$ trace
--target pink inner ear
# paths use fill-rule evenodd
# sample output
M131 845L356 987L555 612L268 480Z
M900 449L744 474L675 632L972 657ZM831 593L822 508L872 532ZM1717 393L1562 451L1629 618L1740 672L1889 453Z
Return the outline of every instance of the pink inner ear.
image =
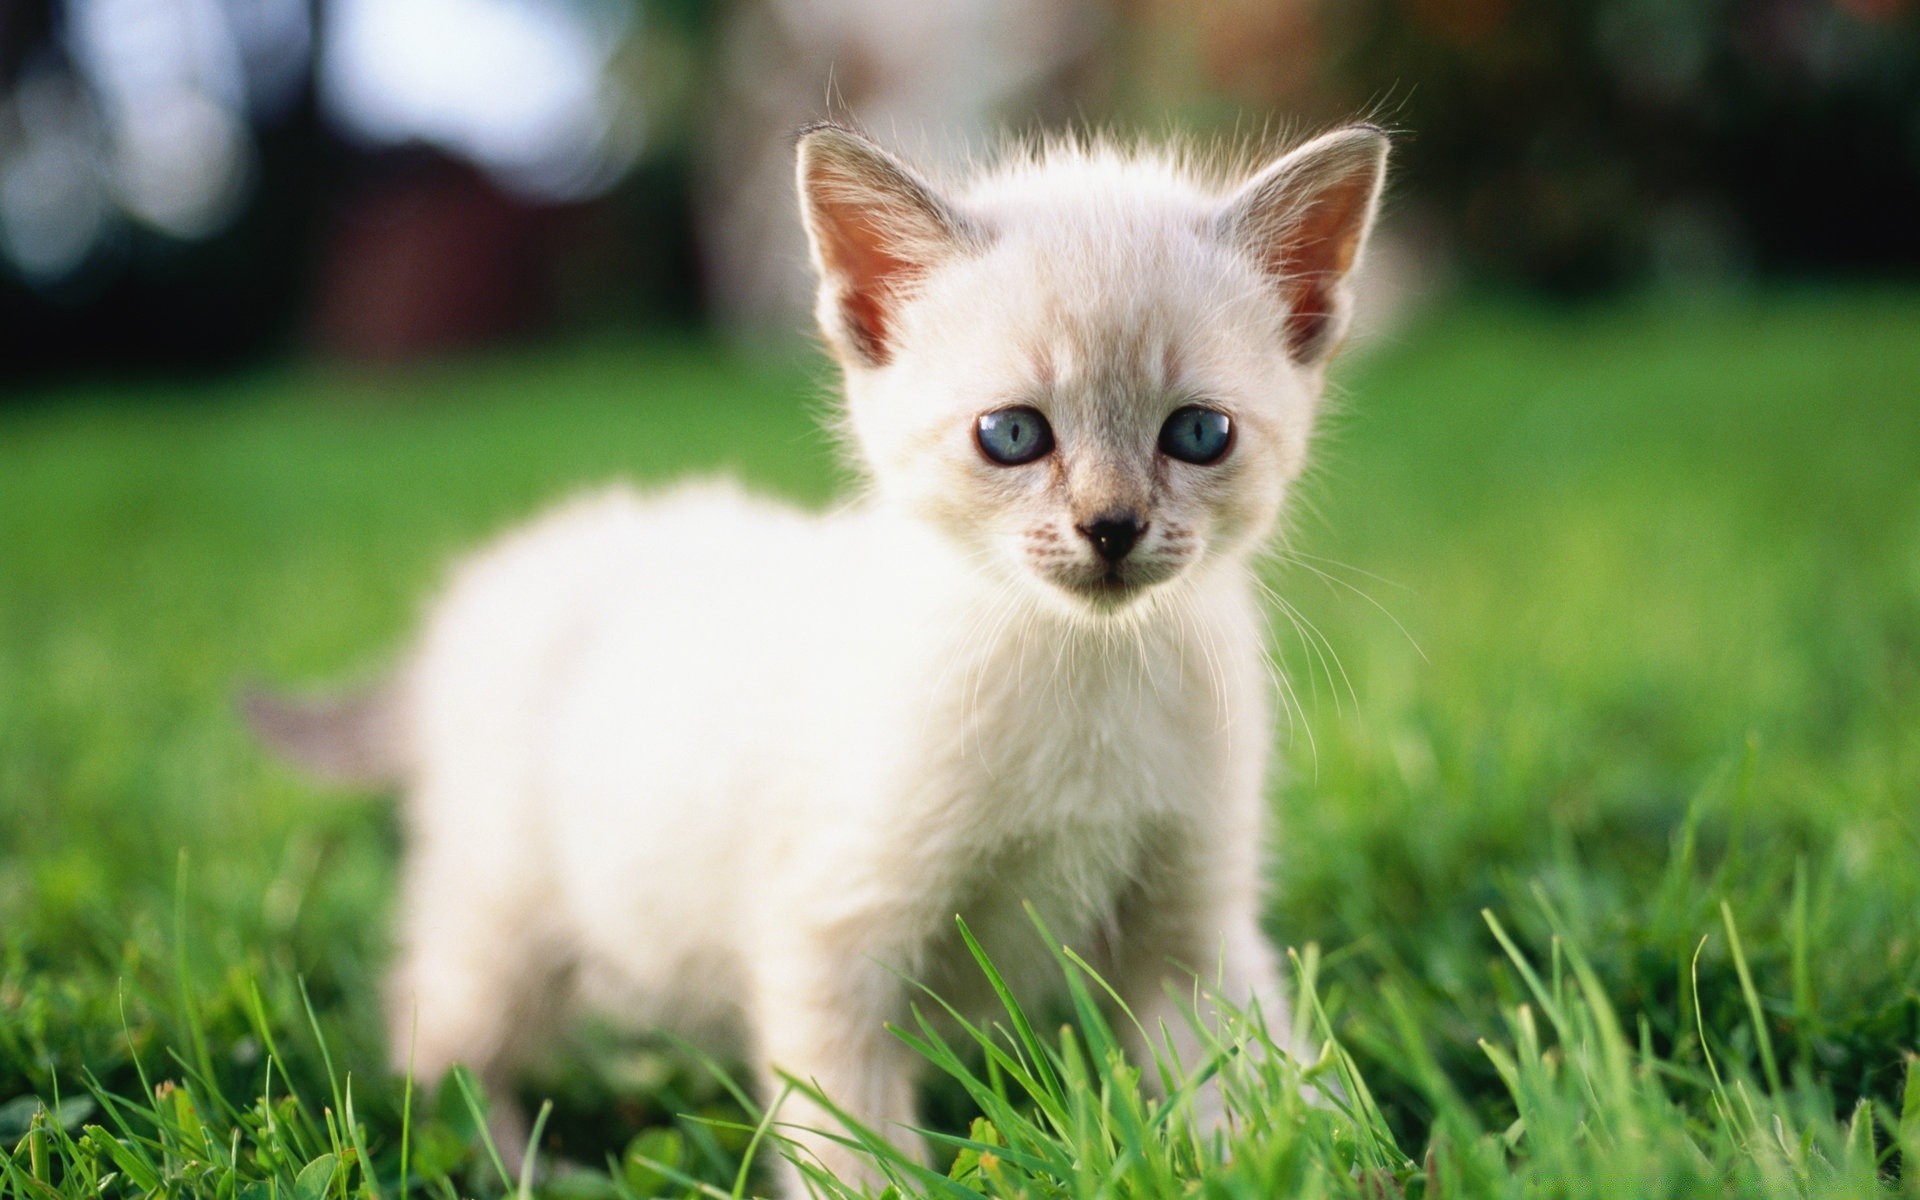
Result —
M1288 289L1288 313L1285 319L1285 334L1289 350L1298 358L1314 357L1330 328L1332 315L1330 308L1333 301L1330 292L1323 287L1308 286Z
M847 334L859 352L876 366L890 359L891 306L897 289L911 274L914 265L893 250L886 236L867 214L854 205L828 201L818 211L822 258L827 269L840 283L837 295L840 318Z
M1310 358L1326 350L1322 344L1333 322L1334 285L1352 268L1365 224L1372 185L1370 175L1334 183L1318 193L1289 223L1284 235L1271 242L1262 264L1280 286L1288 307L1285 328L1289 348L1297 358Z

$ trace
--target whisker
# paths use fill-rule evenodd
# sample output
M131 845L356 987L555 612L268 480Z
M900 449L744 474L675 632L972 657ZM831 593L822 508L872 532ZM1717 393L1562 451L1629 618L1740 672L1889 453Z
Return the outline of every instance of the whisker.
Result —
M1289 556L1288 560L1317 575L1331 587L1336 586L1344 588L1363 599L1391 621L1425 663L1432 662L1422 647L1396 615L1377 599L1360 587L1296 556L1294 551L1281 551Z
M1309 717L1293 684L1285 661L1284 652L1270 645L1263 639L1262 656L1267 668L1272 691L1281 701L1282 716L1286 719L1290 745L1299 732L1305 733L1313 766L1312 778L1317 781L1319 766L1317 743ZM1253 568L1248 568L1248 575L1255 586L1278 599Z
M1323 556L1308 553L1288 547L1282 547L1280 553L1289 560L1301 561L1301 565L1306 565L1306 560L1349 571L1384 585L1412 594L1416 591L1412 586L1377 574L1349 563Z
M1361 707L1357 692L1337 650L1322 630L1273 586L1256 576L1255 584L1283 613L1316 656L1333 692L1338 712L1339 688L1343 683L1356 715ZM1334 678L1335 668L1341 677L1337 682Z

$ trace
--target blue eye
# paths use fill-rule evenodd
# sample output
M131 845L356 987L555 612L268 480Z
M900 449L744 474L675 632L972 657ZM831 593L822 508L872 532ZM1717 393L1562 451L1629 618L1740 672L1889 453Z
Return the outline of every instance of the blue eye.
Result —
M979 417L976 426L976 441L984 456L997 465L1014 466L1032 462L1048 454L1054 447L1053 433L1045 417L1037 410L1028 406L1017 406L986 413Z
M1159 450L1171 458L1198 465L1210 465L1224 458L1232 443L1233 433L1231 419L1224 412L1199 406L1186 406L1174 412L1164 424L1159 437Z

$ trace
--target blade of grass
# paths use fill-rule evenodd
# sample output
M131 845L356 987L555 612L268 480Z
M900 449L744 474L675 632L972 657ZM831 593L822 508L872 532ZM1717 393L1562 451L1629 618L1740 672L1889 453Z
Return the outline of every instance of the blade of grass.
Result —
M1729 948L1749 1012L1770 1093L1777 1096L1783 1091L1781 1076L1761 1001L1755 987L1729 904L1723 900L1720 907L1724 927L1729 938Z

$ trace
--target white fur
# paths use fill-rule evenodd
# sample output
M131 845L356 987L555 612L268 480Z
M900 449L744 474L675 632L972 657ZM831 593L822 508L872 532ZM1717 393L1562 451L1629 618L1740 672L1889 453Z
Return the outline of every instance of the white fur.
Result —
M712 483L648 498L618 488L572 502L473 558L439 601L402 682L410 840L391 1006L395 1057L430 1077L463 1060L498 1087L573 1004L714 1041L751 1061L772 1099L780 1072L808 1081L883 1133L913 1122L913 1061L884 1026L906 1018L912 978L975 1010L989 999L954 930L960 913L1024 996L1040 995L1059 976L1021 906L1091 958L1149 1022L1187 1029L1168 990L1189 992L1197 969L1231 1001L1258 1000L1274 1029L1287 1028L1272 950L1258 930L1269 708L1263 628L1248 568L1304 461L1324 361L1295 362L1284 343L1282 294L1216 218L1234 200L1163 158L1058 149L1022 159L950 198L967 236L894 296L892 355L883 365L847 361L847 423L872 485L857 503L816 517ZM1042 406L1059 440L1049 459L1018 469L989 464L971 440L978 413L1011 402ZM1074 592L1100 565L1074 526L1115 503L1136 507L1149 520L1120 597ZM1154 437L1169 411L1197 398L1231 413L1238 441L1225 463L1201 468L1158 457ZM835 1128L827 1115L791 1096L781 1112L810 1152L847 1178L868 1177L854 1156L803 1127Z

